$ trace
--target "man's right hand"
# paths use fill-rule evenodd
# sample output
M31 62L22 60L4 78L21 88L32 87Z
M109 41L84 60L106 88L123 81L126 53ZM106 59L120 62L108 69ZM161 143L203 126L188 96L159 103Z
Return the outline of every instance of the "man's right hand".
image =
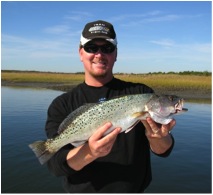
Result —
M67 164L72 168L75 170L80 170L85 166L93 161L98 158L101 157L108 155L110 152L117 137L121 130L121 128L116 128L111 132L105 136L104 135L112 126L113 125L109 122L104 125L98 128L95 132L89 139L87 143L71 150L70 151L67 156Z
M116 128L111 132L105 136L104 135L106 131L112 127L112 124L109 122L107 123L101 127L89 138L88 143L91 153L92 156L96 157L96 158L105 156L109 154L117 137L121 130L121 128Z

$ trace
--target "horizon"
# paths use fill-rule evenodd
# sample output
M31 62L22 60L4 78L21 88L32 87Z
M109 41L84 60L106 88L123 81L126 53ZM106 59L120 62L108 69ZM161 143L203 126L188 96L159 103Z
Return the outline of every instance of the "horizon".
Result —
M212 71L191 71L187 70L189 71L183 71L175 72L171 71L167 72L163 72L159 71L160 72L155 72L139 73L135 73L121 72L117 72L113 73L116 75L117 74L129 74L134 75L151 74L174 74L172 73L177 74L184 73L188 74L192 73L197 74L201 73L202 74L209 73L207 74L212 74ZM31 70L10 70L4 69L0 71L5 72L28 72L43 73L47 73L64 74L84 74L84 71L80 72L63 72L47 71Z
M118 41L118 58L114 66L113 72L121 72L139 74L145 74L149 72L172 72L195 71L201 72L205 71L212 72L212 60L211 23L212 15L211 11L212 5L212 1L165 1L161 2L155 1L115 2L111 1L83 2L69 1L59 2L51 1L47 2L35 1L31 2L1 1L1 30L2 52L1 59L2 69L15 70L43 71L56 72L84 72L83 65L80 61L78 53L78 48L82 29L86 23L94 20L101 19L111 22L115 29Z

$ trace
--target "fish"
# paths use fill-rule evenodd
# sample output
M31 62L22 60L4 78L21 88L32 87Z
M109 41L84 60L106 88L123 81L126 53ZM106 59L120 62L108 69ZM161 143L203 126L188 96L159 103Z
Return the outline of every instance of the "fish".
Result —
M172 120L174 115L179 114L188 110L189 109L183 108L184 99L177 96L171 95L159 95L151 93L147 94L140 94L126 95L121 97L117 97L103 102L82 105L82 106L72 112L63 120L58 129L58 135L52 139L48 139L44 141L37 141L29 145L29 146L35 154L41 164L45 164L59 149L68 144L72 144L73 146L77 147L83 144L88 141L89 137L101 126L108 122L112 122L112 127L105 132L104 136L108 134L117 127L122 128L120 133L124 132L127 133L134 128L134 127L140 120L144 120L148 117L150 117L156 122L162 124L168 124Z

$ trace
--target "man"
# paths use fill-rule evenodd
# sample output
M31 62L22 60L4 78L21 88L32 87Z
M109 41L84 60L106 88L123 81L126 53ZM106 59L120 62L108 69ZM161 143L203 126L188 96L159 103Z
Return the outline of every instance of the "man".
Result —
M167 125L160 125L155 123L151 118L147 118L147 120L135 126L135 128L128 133L120 133L120 127L115 128L110 134L103 136L106 131L111 127L110 121L97 129L97 130L89 139L87 143L76 148L69 144L60 149L48 162L49 169L55 176L64 176L64 188L66 192L75 193L96 193L125 193L144 192L151 180L150 149L156 154L163 157L168 156L173 147L174 140L170 133L175 124L175 120L173 120ZM117 79L113 77L113 67L117 57L117 43L116 34L112 25L108 22L99 20L86 24L81 36L79 54L85 70L85 81L73 89L73 90L58 97L53 101L48 110L48 116L46 124L46 131L48 138L52 138L57 135L57 131L58 127L68 114L82 105L86 103L94 103L107 100L116 96L129 94L148 93L153 93L152 89L145 85L126 82Z

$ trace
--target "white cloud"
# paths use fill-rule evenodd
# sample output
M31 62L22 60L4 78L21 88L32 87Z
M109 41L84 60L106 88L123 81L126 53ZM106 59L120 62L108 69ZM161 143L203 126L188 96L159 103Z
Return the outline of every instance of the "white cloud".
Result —
M45 33L58 34L65 33L69 32L70 28L68 25L55 25L57 26L48 27L43 30Z
M148 42L155 44L156 45L162 46L164 48L169 48L172 50L170 51L175 51L175 52L184 54L185 53L196 53L201 54L205 53L210 54L212 50L212 44L210 43L186 43L182 44L180 43L176 43L174 40L170 39L162 39L158 40L152 40Z
M163 39L161 40L154 40L150 41L151 43L159 45L165 47L169 47L174 46L175 42L173 40L169 39Z
M47 58L51 57L55 58L61 56L71 56L74 55L72 51L74 47L76 52L77 50L77 42L75 48L73 44L72 46L72 42L75 43L75 40L72 41L68 39L49 39L29 39L21 37L3 34L2 35L2 59L11 57L15 58L16 57L18 58L22 56L23 57L30 58L28 57L35 58L43 58L47 57Z
M149 12L141 14L128 14L118 15L115 17L111 17L110 20L111 21L115 22L120 21L125 21L125 22L129 20L140 19L152 16L158 15L162 12L160 11L152 11L150 12Z
M182 20L197 18L204 16L201 14L190 15L180 14L172 14L168 12L163 12L158 10L154 10L156 11L153 11L141 14L129 14L117 15L117 16L110 19L110 21L116 22L120 22L120 25L123 26L137 26L141 24L157 22L178 21L177 20L183 19Z
M73 11L68 15L64 16L64 19L67 20L77 21L81 21L85 19L87 19L93 16L94 15L90 13L92 12L77 11Z
M182 17L181 15L169 14L167 15L166 15L154 17L147 18L143 19L140 21L138 21L142 23L157 22L172 21L182 18Z
M124 49L123 48L119 49L117 66L115 70L118 72L123 72L120 69L125 67L129 72L146 72L161 71L165 72L172 71L182 71L186 70L201 71L211 71L211 63L212 65L211 56L211 43L197 43L185 44L177 43L172 40L168 39L158 40L152 41L153 46L148 48L147 45L143 47L138 48ZM158 47L154 46L157 45Z

